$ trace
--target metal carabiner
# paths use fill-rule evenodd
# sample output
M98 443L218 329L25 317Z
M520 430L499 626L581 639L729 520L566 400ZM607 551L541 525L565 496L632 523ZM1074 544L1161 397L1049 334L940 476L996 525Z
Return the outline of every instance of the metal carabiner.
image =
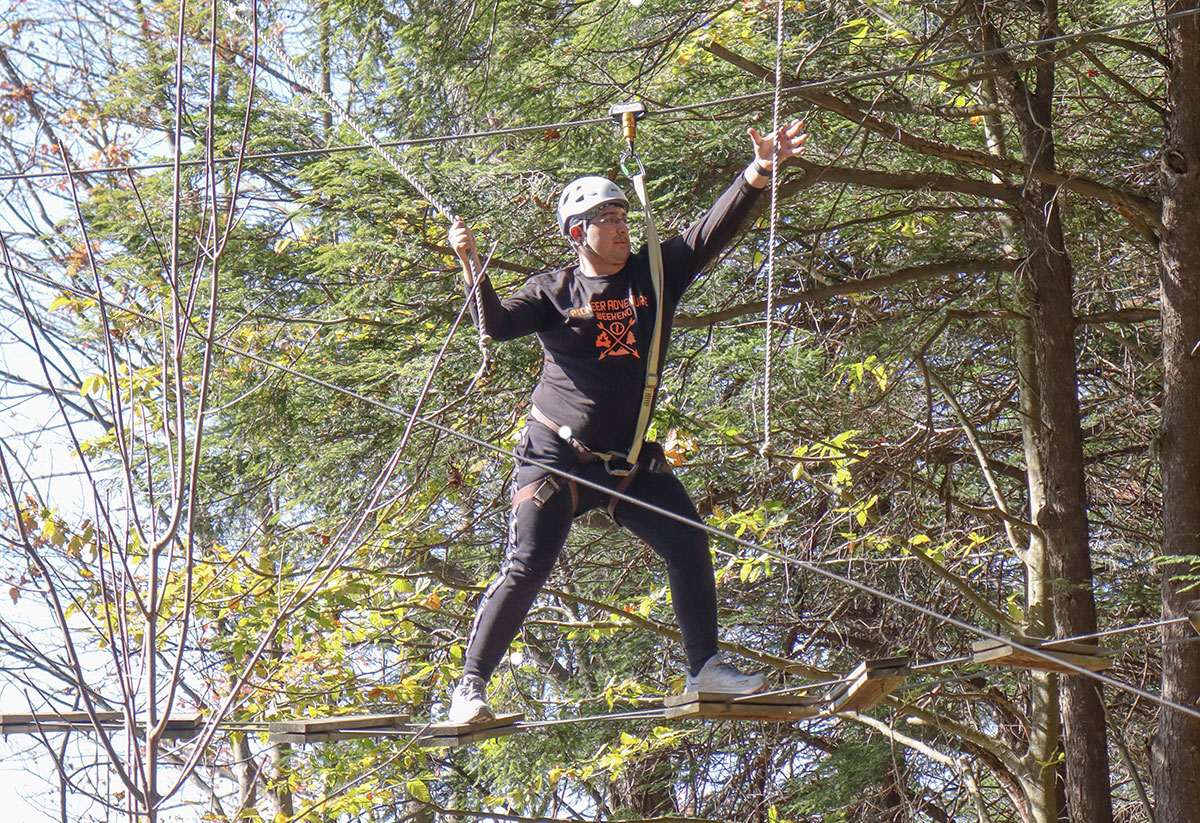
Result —
M631 141L621 156L619 163L620 167L627 177L631 179L640 174L644 179L646 172L641 159ZM636 163L636 170L630 168L627 161L631 159Z

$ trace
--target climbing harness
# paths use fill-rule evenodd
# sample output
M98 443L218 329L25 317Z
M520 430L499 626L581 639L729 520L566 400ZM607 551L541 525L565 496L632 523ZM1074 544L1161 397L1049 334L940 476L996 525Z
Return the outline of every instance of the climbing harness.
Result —
M635 148L636 122L646 115L646 106L639 101L611 106L609 116L620 125L627 146L619 159L619 166L631 180L642 207L655 307L655 317L650 335L646 360L646 374L641 404L631 444L626 453L596 451L576 439L569 427L559 424L535 406L531 408L529 419L549 428L571 445L583 463L601 459L608 474L622 478L617 491L623 495L638 470L638 460L652 413L658 386L660 382L664 292L663 268L661 246L651 212L645 180L645 168ZM559 228L567 233L560 203ZM617 501L615 497L608 511L612 515Z
M575 452L580 465L585 465L598 460L602 461L607 474L620 478L619 482L615 488L618 495L625 495L637 472L641 467L638 463L627 464L622 455L606 452L598 452L592 450L575 438L568 427L559 425L536 406L531 406L529 420L540 424L548 428L569 444ZM643 464L646 469L652 473L670 473L670 464L653 458ZM570 488L573 504L573 510L577 508L579 495L574 478L568 475L565 479ZM541 481L535 481L528 486L521 488L514 496L513 508L529 497L525 492ZM615 510L621 499L617 496L613 496L607 508L610 516L615 517Z
M376 139L349 111L323 90L318 82L294 62L280 44L257 28L256 16L252 16L244 3L238 3L231 8L231 16L256 36L261 35L261 40L272 54L287 66L292 73L303 82L301 89L306 93L321 99L340 120L353 129L427 202L445 219L452 223L456 217L452 211L429 191L414 175L407 170L396 155ZM483 301L478 285L482 276L477 255L472 255L467 265L471 281L467 299L474 299L478 318L478 344L481 354L481 364L472 381L472 385L488 377L493 369L493 340L484 327Z

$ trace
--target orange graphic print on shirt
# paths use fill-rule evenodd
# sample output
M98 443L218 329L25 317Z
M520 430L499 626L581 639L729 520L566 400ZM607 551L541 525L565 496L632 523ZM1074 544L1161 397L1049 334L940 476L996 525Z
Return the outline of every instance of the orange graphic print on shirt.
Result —
M640 359L640 355L637 349L637 339L633 331L636 321L634 308L629 298L596 300L591 303L592 312L597 320L598 334L594 345L600 350L599 358L630 356ZM640 296L634 299L639 307L649 304L646 296Z

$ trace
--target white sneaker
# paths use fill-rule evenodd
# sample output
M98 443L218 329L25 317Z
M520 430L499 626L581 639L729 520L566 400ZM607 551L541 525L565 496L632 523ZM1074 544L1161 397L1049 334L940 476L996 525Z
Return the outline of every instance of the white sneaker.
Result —
M732 665L722 660L720 655L715 655L707 660L700 672L694 676L689 673L686 679L685 692L703 692L729 694L749 694L759 691L764 687L766 679L762 673L744 674Z
M474 676L464 676L454 689L448 715L448 722L455 724L469 724L494 719L495 715L487 703L485 690L486 684L481 678Z

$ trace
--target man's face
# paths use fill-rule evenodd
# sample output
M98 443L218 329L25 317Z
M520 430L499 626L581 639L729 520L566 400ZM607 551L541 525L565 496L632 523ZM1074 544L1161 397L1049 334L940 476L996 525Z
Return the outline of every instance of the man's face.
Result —
M624 266L630 254L630 244L626 209L615 204L605 208L582 227L587 239L587 250L592 253L598 262L619 268Z

